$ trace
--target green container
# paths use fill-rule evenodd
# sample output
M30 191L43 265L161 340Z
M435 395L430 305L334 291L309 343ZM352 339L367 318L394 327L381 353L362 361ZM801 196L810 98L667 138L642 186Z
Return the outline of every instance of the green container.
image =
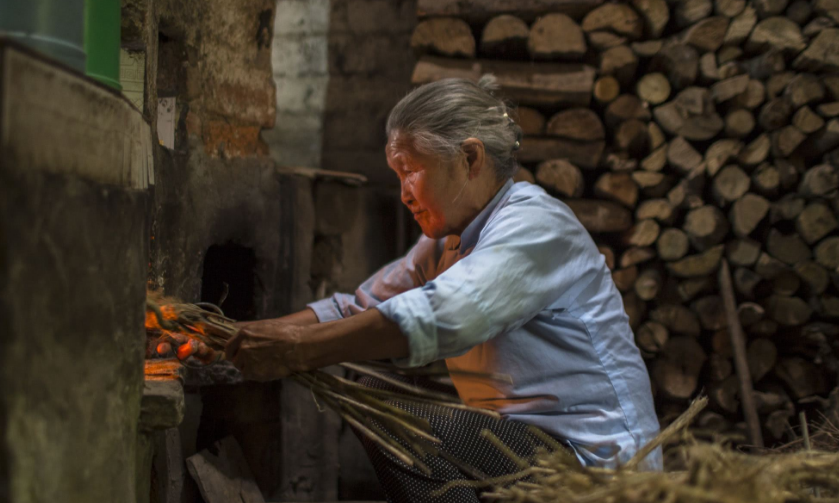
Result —
M119 81L120 57L121 7L121 0L85 0L84 47L87 54L86 74L117 90L121 90L121 85Z
M86 70L86 58L84 46L84 0L0 0L0 35L16 40L81 72Z

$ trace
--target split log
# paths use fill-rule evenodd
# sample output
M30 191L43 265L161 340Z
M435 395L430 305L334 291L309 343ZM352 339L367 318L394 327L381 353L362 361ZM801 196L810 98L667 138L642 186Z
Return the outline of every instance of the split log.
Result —
M787 195L771 204L771 208L770 219L773 224L786 220L795 220L804 210L806 203L805 199L795 194L787 194Z
M713 333L711 337L711 345L712 351L724 358L731 358L733 355L733 350L731 344L731 339L728 333L728 330L721 330Z
M755 53L770 49L791 54L796 54L805 49L806 45L800 27L792 21L784 17L778 16L774 16L762 20L755 26L751 33L745 46L747 51Z
M616 203L607 201L587 200L570 200L565 202L572 210L583 225L590 233L598 233L621 232L630 228L632 224L632 216L628 210Z
M784 92L784 96L789 100L792 107L796 109L808 104L821 102L825 97L826 91L823 84L818 76L810 73L798 73L788 84Z
M824 103L817 106L817 113L823 117L830 118L836 117L839 113L839 102L832 102L828 103Z
M832 211L826 204L819 202L813 202L806 207L796 218L796 228L799 234L808 244L813 245L838 227L837 220Z
M818 394L823 394L829 390L826 374L818 367L812 363L800 357L788 357L784 358L780 358L774 369L774 373L785 385L794 400L798 400Z
M514 113L514 118L525 136L540 136L544 134L546 121L544 116L538 111L529 107L518 107Z
M749 84L750 80L749 75L739 75L721 81L716 83L711 86L711 95L716 103L722 103L732 99L745 92Z
M732 159L736 158L744 146L741 141L734 139L722 139L713 143L705 152L704 161L706 165L706 171L709 176L715 176L721 168L727 164Z
M666 141L666 137L660 127L654 122L648 122L648 130L650 149L657 149L664 145Z
M573 60L580 59L586 52L587 48L582 29L575 21L565 14L557 13L555 14L548 14L537 19L531 28L528 41L528 50L535 59L562 59Z
M702 277L700 278L691 278L679 282L677 286L676 292L680 300L684 302L687 302L693 299L700 294L712 291L716 286L711 277Z
M460 19L452 18L434 18L420 22L414 30L411 40L411 46L416 58L426 54L431 54L449 57L474 58L476 45L469 25Z
M753 110L760 106L764 102L766 95L765 86L761 81L754 79L750 79L745 91L736 97L734 100L735 105L743 107L749 110Z
M677 26L683 28L692 25L709 16L714 8L711 0L683 0L675 4L674 16Z
M617 80L625 87L630 87L634 79L638 65L638 61L637 57L631 49L623 44L609 48L600 54L599 75L614 75Z
M643 33L643 22L637 13L631 6L624 4L610 4L602 5L588 13L583 19L581 24L584 31L589 32L603 30L611 31L617 34L625 36L631 39L638 39L642 37Z
M776 157L789 157L803 142L808 137L794 125L789 125L783 127L778 130L773 132L771 138L773 155Z
M673 177L661 173L642 171L637 171L630 174L633 180L647 197L659 197L665 195L669 191L672 186Z
M787 6L789 0L754 0L753 4L758 15L761 19L773 16L777 16L782 14Z
M635 219L642 220L652 218L662 223L669 223L673 217L673 208L667 199L659 198L642 201L636 210L635 215Z
M669 339L661 352L660 356L655 362L653 368L653 376L660 391L667 397L672 399L683 400L690 398L696 390L700 373L706 357L703 348L693 337L677 336Z
M791 429L789 421L795 414L794 410L783 409L772 412L768 415L764 423L766 431L769 433L774 440L781 440Z
M695 47L699 50L705 52L713 52L718 50L722 44L729 25L729 19L723 16L712 16L704 19L694 24L687 29L683 37L683 41Z
M671 90L670 84L665 75L657 73L647 73L639 80L635 90L638 97L647 102L656 105L663 103L669 98Z
M675 207L695 208L703 205L702 192L704 188L704 165L700 164L689 172L673 189L668 192L667 197L670 203Z
M647 153L648 149L648 135L646 123L633 119L621 123L615 132L613 144L616 148L628 153L631 157L641 157Z
M706 205L699 208L691 210L686 217L683 229L687 234L692 245L699 251L704 251L709 249L722 242L728 232L729 226L728 222L722 211L715 207L710 205Z
M714 52L708 52L699 57L699 72L702 80L709 81L718 81L720 78L720 73L718 65L717 56Z
M652 39L656 39L660 37L669 20L670 16L669 9L665 0L633 0L632 4L636 11L640 14L644 21L645 31L647 38Z
M657 172L663 169L667 162L667 155L668 145L661 145L641 161L641 169L652 172Z
M625 232L622 237L622 242L627 246L649 246L653 244L658 237L660 228L654 219L643 220L638 222Z
M748 73L752 78L760 80L765 80L769 78L774 74L785 71L786 65L784 57L780 51L774 50L766 50L750 60L740 61L740 67Z
M723 39L724 44L734 46L739 45L748 38L757 22L757 13L751 5L747 5L740 13L733 18Z
M742 165L749 166L756 166L765 161L770 151L771 143L769 136L764 133L760 135L742 149L738 156L738 160Z
M624 151L608 152L603 159L601 165L611 171L620 172L620 171L627 172L634 172L637 168L637 159L630 158L628 153Z
M822 30L802 53L794 60L793 67L800 71L816 71L823 70L836 72L839 68L839 55L836 54L834 49L839 43L839 29L831 28Z
M775 166L778 171L781 190L792 190L798 183L799 171L795 164L788 159L774 159Z
M780 175L777 168L769 164L765 163L756 168L751 177L751 186L754 191L763 196L773 198L778 194L780 187Z
M215 444L213 451L205 450L188 458L186 462L188 470L197 484L204 501L211 503L238 501L245 503L262 503L264 500L245 458L240 446L233 437L228 437Z
M720 382L714 383L709 387L708 394L711 401L718 409L729 414L735 414L739 411L740 405L740 398L739 383L736 375L732 375Z
M785 235L776 229L772 229L769 233L766 245L768 253L773 257L789 265L793 265L799 262L810 259L811 253L810 249L804 241L795 233Z
M628 249L621 255L619 263L622 268L628 267L646 262L656 257L655 251L651 248L647 247L634 247Z
M616 128L621 122L633 119L643 121L649 121L651 117L650 111L638 97L630 94L623 94L610 103L605 110L604 114L606 126L611 129Z
M742 13L746 5L746 0L715 0L714 4L715 12L719 15L725 16L732 19Z
M640 273L634 284L634 291L642 300L649 301L655 298L661 290L663 280L661 272L656 268L648 268Z
M662 48L651 60L647 71L654 72L660 72L666 75L672 87L678 90L686 88L695 82L698 75L699 55L696 49L689 45L685 44L673 44Z
M636 343L644 356L651 357L659 353L665 346L669 338L669 333L666 327L660 323L653 321L645 321L636 332L635 337Z
M663 304L650 312L650 319L658 322L662 324L672 333L697 337L700 335L701 330L698 318L695 313L683 305L677 304Z
M829 282L829 276L825 268L813 261L805 261L799 263L794 266L794 270L804 285L805 293L812 295L817 295L821 294L827 289Z
M618 290L622 292L626 292L634 289L634 285L638 275L638 270L637 266L630 266L630 267L619 269L612 271L612 278Z
M596 101L600 103L611 103L620 93L620 84L614 76L608 75L598 78L594 85L593 93Z
M732 375L733 367L730 360L717 353L713 353L709 356L707 368L708 379L713 383L719 383Z
M839 147L839 119L830 119L823 128L808 136L808 138L797 151L809 160L816 159L828 152Z
M592 169L597 167L602 156L605 145L605 141L580 142L560 138L526 137L521 140L521 148L516 156L521 163L531 163L554 159L566 159L570 162L584 169Z
M682 137L676 137L668 143L667 154L667 160L670 166L676 171L681 174L686 174L701 164L703 159L702 155L687 141Z
M796 75L794 72L788 71L786 72L776 73L767 79L765 88L766 90L767 99L773 99L781 95L789 83Z
M456 77L465 78L476 81L486 73L494 74L505 97L522 105L549 106L587 106L590 100L595 73L594 68L585 65L568 63L539 63L481 60L468 61L425 56L418 61L412 74L412 83L416 85L428 83L445 78Z
M770 204L764 197L748 193L733 203L732 207L729 213L729 219L734 233L741 238L749 235L765 217L769 209Z
M789 269L784 263L765 252L761 252L754 267L755 272L765 279L771 280Z
M796 297L789 297L777 295L772 295L766 301L764 305L769 317L781 325L788 326L797 326L806 323L810 318L813 312L812 308L805 302L801 299Z
M755 120L753 115L748 109L740 108L731 111L725 116L724 123L724 132L726 136L733 138L743 138L749 135L753 130L755 126Z
M721 260L724 249L724 245L717 245L702 253L688 256L677 261L668 263L667 268L675 277L686 278L705 276L716 270Z
M839 237L834 236L822 240L813 250L817 262L824 267L831 271L837 271L839 268Z
M668 262L678 260L684 257L687 253L689 249L689 238L682 230L674 228L669 228L663 231L658 239L656 244L659 257L663 260Z
M656 55L660 51L663 46L663 40L646 40L648 41L633 42L629 45L635 53L640 57L645 58L650 58ZM659 0L652 0L657 1Z
M530 27L521 19L507 13L493 18L487 23L482 32L480 47L482 53L488 56L503 58L518 58L523 59L528 55L527 44L530 33Z
M810 168L805 173L798 187L798 192L806 197L815 198L826 196L839 188L839 169L828 164L822 164Z
M416 10L419 18L429 17L452 16L461 18L472 24L482 24L492 17L502 14L512 14L526 21L532 21L538 16L554 12L560 12L577 19L581 18L587 13L602 3L604 0L418 0Z
M757 260L761 251L760 243L748 238L739 238L727 242L726 247L726 256L728 261L736 266L743 266L747 267L753 265Z
M592 49L597 52L602 52L614 47L624 45L628 42L627 38L615 34L607 31L595 31L587 34L588 41Z
M568 197L577 198L582 197L584 190L584 180L580 169L564 159L556 159L554 160L544 161L537 166L535 177L538 183L550 191L564 197Z
M729 165L721 170L714 178L712 185L713 194L717 202L721 205L726 205L739 199L747 193L751 184L751 181L748 175L736 165Z
M691 304L691 309L696 313L701 325L703 329L714 331L723 329L728 326L727 320L722 298L717 295L708 295L698 299Z
M781 128L788 123L791 114L793 110L791 104L786 98L780 97L771 100L764 104L758 116L758 123L762 129L769 131Z
M586 141L605 140L605 132L603 124L597 114L589 108L573 108L567 110L561 111L554 115L547 124L546 131L547 135L573 140Z

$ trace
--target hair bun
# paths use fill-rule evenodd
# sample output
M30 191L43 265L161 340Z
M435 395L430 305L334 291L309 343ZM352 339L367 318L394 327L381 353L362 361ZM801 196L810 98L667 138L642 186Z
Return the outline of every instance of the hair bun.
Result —
M485 74L480 77L477 83L478 87L487 92L491 94L498 90L499 90L500 86L498 85L497 78L492 74Z

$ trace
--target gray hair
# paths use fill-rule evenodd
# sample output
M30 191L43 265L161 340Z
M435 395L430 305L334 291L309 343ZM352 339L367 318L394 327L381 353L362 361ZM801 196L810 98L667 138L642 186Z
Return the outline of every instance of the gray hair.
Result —
M507 103L493 94L498 88L495 77L491 75L485 75L476 83L467 79L450 78L423 85L409 93L392 110L386 123L386 132L389 138L395 131L406 135L413 140L415 148L421 152L453 159L460 153L463 141L469 138L477 138L483 142L486 154L494 161L497 178L502 180L512 176L518 168L514 153L519 148L522 135L522 130L511 117Z

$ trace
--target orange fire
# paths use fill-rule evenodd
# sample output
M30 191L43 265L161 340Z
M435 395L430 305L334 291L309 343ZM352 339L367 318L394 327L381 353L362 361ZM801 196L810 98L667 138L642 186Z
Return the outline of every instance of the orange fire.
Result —
M151 332L159 337L160 342L155 349L158 355L168 355L174 350L180 360L193 355L202 360L216 357L216 353L211 350L205 345L199 344L206 334L205 327L199 323L186 324L182 322L174 323L175 329L163 328L160 323L156 314L150 310L146 310L145 325L147 332ZM172 306L164 305L159 308L164 320L174 322L178 320L178 314Z

